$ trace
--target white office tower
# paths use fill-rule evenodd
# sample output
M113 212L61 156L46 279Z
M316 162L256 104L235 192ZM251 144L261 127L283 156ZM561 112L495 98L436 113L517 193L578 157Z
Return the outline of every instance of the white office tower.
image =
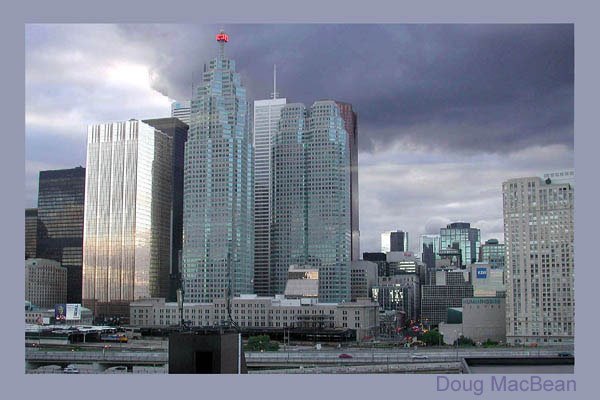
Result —
M272 193L272 178L271 165L273 138L277 131L282 107L286 105L286 98L277 98L275 69L274 71L274 90L272 99L254 101L254 149L255 153L254 166L254 184L255 206L254 216L255 226L254 273L254 292L260 296L272 296L276 294L271 287L270 257L271 251L270 243L271 237L270 228L272 213L271 207Z
M543 343L571 342L574 337L574 203L574 186L567 182L555 182L550 178L529 177L509 180L503 184L504 233L506 253L505 267L506 271L507 311L507 342L516 344L523 343Z
M190 124L191 101L187 100L188 101L176 102L171 103L171 116L179 119L183 122L188 125Z

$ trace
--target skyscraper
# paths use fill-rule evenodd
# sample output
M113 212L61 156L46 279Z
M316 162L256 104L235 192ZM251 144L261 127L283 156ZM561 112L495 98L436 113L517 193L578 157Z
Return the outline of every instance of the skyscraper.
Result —
M222 31L216 37L221 47L218 56L210 61L202 75L202 81L197 87L191 103L190 129L185 150L183 273L185 300L191 302L208 302L231 295L253 293L254 226L253 221L253 151L251 134L249 128L249 107L239 73L235 72L235 62L225 57L224 48L229 36Z
M302 104L294 103L282 107L278 131L273 141L272 170L272 263L273 289L276 293L283 293L288 267L293 264L305 264L319 269L319 297L321 301L350 301L351 220L350 215L350 187L349 158L347 135L336 103L332 101L317 101L307 110Z
M350 155L350 173L351 223L352 236L351 243L351 257L352 261L356 261L360 259L360 241L359 218L359 201L358 168L358 136L357 115L352 108L352 104L338 101L335 101L340 110L340 115L344 122L344 126L347 133L348 141L348 147Z
M274 74L274 91L272 99L254 101L254 149L255 153L254 164L254 193L255 197L254 212L255 236L254 265L254 292L262 297L276 294L271 289L270 257L271 251L270 245L271 237L270 229L271 217L271 187L272 183L271 160L273 138L277 131L281 113L281 109L286 103L286 98L277 98L276 85L276 77Z
M170 277L168 301L176 301L176 291L179 287L180 283L180 267L179 262L182 249L183 235L183 191L184 169L184 159L185 145L189 127L178 118L157 118L142 121L172 138L172 162L171 179L172 187L170 191L172 208L171 219L170 252Z
M173 102L171 105L171 117L177 118L181 121L188 125L190 124L191 103L188 99L187 101L177 102Z
M29 208L25 210L25 259L32 258L36 258L37 238L39 221L38 218L38 212L37 208Z
M570 180L556 183L549 177L543 180L538 177L512 179L503 183L504 235L506 250L505 269L506 273L507 319L507 342L512 343L540 343L572 341L574 336L574 231L574 200L573 173Z
M479 262L489 263L492 268L497 269L503 269L505 264L505 245L500 243L499 243L497 239L488 239L485 243L481 245L480 250Z
M468 264L474 263L478 261L479 252L481 241L481 237L480 230L476 228L471 228L469 223L459 222L449 224L446 228L440 228L440 251L453 248L458 248L461 252L461 264L463 268Z
M405 252L409 251L408 244L408 232L398 231L389 231L381 234L381 251L385 253L390 252Z
M82 263L84 218L85 168L78 167L71 169L40 171L39 178L38 203L38 218L39 222L36 257L46 259L55 260L67 269L67 302L72 303L81 303L82 297Z
M88 130L83 253L83 305L93 310L96 316L129 316L129 302L138 299L152 297L167 297L168 291L170 256L170 247L172 156L172 138L147 124L136 120L131 120L124 122L108 123L88 126Z

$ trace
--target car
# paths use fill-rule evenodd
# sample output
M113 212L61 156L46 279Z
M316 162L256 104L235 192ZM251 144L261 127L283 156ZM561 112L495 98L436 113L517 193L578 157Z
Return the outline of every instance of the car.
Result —
M79 374L79 370L76 368L72 366L68 366L64 368L63 373L72 374Z
M426 355L412 355L411 359L428 359L428 356Z
M353 358L352 355L351 355L344 353L337 356L341 359L349 359Z
M558 355L560 357L571 357L573 356L572 353L568 352L559 352Z

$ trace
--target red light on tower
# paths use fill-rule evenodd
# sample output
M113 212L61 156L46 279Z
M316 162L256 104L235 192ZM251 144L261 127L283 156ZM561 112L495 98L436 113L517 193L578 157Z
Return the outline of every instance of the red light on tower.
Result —
M229 41L229 37L228 36L225 32L222 31L216 35L216 40L219 42L227 42Z

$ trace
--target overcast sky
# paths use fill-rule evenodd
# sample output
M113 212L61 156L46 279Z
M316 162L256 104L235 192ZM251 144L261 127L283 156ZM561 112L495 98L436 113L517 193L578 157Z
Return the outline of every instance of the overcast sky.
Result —
M399 229L410 232L411 248L416 252L420 233L439 233L439 228L456 221L467 221L482 231L482 239L503 238L501 184L505 179L573 168L574 31L572 25L324 25L310 24L264 25L26 25L26 207L36 207L39 170L85 166L86 126L91 123L170 116L170 102L190 98L193 82L199 80L204 63L215 56L219 48L213 37L222 26L231 37L225 53L235 60L250 101L268 98L272 90L272 64L277 64L277 91L290 102L302 102L308 105L319 99L333 99L352 103L358 115L361 251L380 251L380 232Z

